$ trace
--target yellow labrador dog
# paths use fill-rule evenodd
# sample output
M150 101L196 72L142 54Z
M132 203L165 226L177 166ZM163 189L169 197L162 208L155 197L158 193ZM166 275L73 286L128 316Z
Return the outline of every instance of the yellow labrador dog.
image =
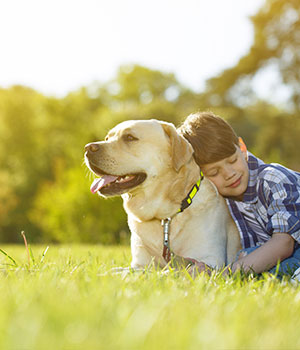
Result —
M173 124L155 120L136 120L121 122L107 134L105 141L90 143L85 146L85 161L90 170L98 176L91 186L91 191L105 197L121 195L123 199L124 208L128 216L128 222L131 233L132 268L139 268L144 267L153 261L162 267L167 265L172 255L191 260L201 261L213 267L221 267L233 261L240 246L240 241L237 229L230 216L225 202L211 183L206 179L201 177L199 169L194 160L192 147L183 137L178 134Z

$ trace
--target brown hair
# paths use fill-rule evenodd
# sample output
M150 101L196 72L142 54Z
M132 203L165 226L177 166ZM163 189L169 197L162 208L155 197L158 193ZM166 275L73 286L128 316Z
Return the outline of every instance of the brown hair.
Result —
M178 129L178 132L188 140L194 148L194 157L198 165L202 165L217 162L230 156L236 152L236 146L239 146L239 141L238 137L230 125L225 120L211 112L200 112L189 115L183 123Z

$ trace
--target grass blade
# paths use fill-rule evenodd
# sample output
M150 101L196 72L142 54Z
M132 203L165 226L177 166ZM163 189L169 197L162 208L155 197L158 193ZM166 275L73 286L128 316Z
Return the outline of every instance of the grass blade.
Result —
M43 253L41 258L40 263L42 263L49 248L49 246L47 246Z
M3 250L0 248L0 252L3 254L13 262L15 266L19 266L18 265L14 259Z
M27 254L28 261L28 265L30 268L30 255L27 242L26 238L25 233L24 231L21 231L21 235L23 236L25 246Z
M28 247L31 259L33 263L34 265L35 263L35 259L30 245L28 245Z

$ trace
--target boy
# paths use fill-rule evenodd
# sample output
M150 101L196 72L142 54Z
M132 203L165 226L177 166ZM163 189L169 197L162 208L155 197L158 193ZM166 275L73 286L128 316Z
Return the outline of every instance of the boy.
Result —
M242 140L238 138L231 126L221 118L209 112L191 114L180 127L179 131L192 145L194 149L194 156L205 177L209 179L216 187L219 193L225 198L231 214L239 230L243 249L238 259L230 266L233 272L242 269L246 271L253 271L258 274L265 271L275 273L278 260L280 263L279 274L292 273L300 267L300 174L277 164L266 164L248 151ZM205 263L200 262L196 264L198 271L206 271Z

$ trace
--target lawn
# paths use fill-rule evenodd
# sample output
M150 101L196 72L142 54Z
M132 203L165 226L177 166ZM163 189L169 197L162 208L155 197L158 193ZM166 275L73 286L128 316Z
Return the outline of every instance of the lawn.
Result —
M260 279L254 278L225 278L218 276L207 277L201 276L192 281L184 272L165 275L158 271L151 271L112 275L109 271L113 267L130 265L130 248L124 247L83 246L51 246L43 257L45 246L33 246L29 264L26 249L22 246L1 246L17 263L0 253L1 280L0 285L0 349L120 349L132 350L167 349L300 349L300 287L285 281L280 281L267 275Z

